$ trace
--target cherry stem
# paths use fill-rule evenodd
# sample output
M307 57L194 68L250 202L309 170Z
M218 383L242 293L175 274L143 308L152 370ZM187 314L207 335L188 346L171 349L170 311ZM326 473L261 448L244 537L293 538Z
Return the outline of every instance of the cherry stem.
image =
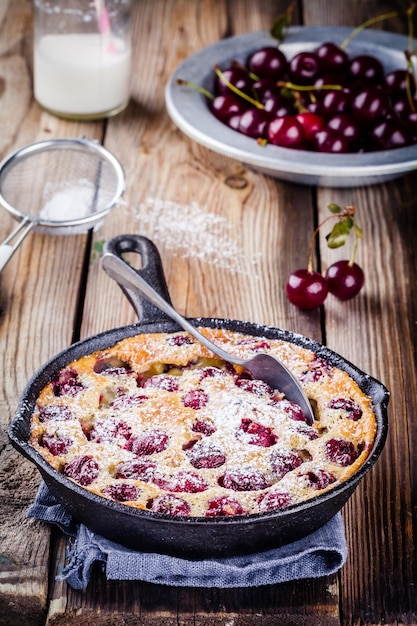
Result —
M256 82L257 81L259 80L259 77L255 74L246 68L245 65L235 60L230 64L234 67L244 70L252 80Z
M408 37L409 41L408 46L408 51L406 51L407 67L408 71L406 83L407 98L411 108L414 112L416 110L415 108L411 86L411 79L413 79L415 87L417 84L417 79L415 67L411 57L415 54L414 49L413 42L414 38L413 15L414 11L416 8L416 3L412 3L412 4L407 11L408 29Z
M252 98L240 90L227 80L224 75L220 68L216 65L214 68L217 75L220 79L229 89L242 98L246 100L256 107L260 109L264 109L264 106L258 101Z
M295 92L293 95L294 99L294 105L298 113L304 113L308 111L307 107L304 104L302 100L301 96L299 92ZM314 97L313 100L314 102Z
M348 262L348 266L351 267L354 265L356 254L357 249L359 241L359 238L355 230L354 232L354 241L352 253L350 258Z
M413 82L416 87L417 85L417 78L415 73L414 66L411 56L406 50L405 53L407 64L407 71L405 87L407 100L409 104L410 108L413 112L416 110L413 97L412 84Z
M207 97L212 100L214 99L214 95L207 90L196 83L182 79L181 80L180 78L175 81L177 85L186 86L195 89Z
M416 4L417 3L413 2L407 11L408 36L408 50L411 56L413 54L414 50L414 44L413 39L414 41L413 28L413 21L412 19L414 11L416 8Z
M310 240L309 247L307 270L309 273L313 273L313 260L314 244L315 238L318 233L324 224L330 220L338 218L339 220L348 217L354 217L356 210L354 206L346 206L341 213L331 215L327 217L317 226L312 235ZM349 265L353 264L356 251L358 243L358 237L355 231L355 236L354 249L350 260Z
M278 87L283 87L291 90L298 91L304 91L337 90L342 90L344 86L334 84L312 85L297 85L293 83L285 81L278 81L277 84Z
M270 30L271 36L275 38L279 45L284 39L284 30L291 24L292 20L292 14L295 8L296 3L294 0L289 6L284 13L279 15L274 21Z
M387 13L377 16L366 21L352 31L352 33L340 44L340 48L344 49L350 42L353 38L357 36L360 32L368 27L377 23L381 21L395 17L399 15L398 10L393 12Z
M312 263L313 258L314 244L315 238L320 229L320 228L322 224L320 224L314 231L312 235L310 240L308 257L307 270L310 273L314 272L313 271L313 261ZM327 219L331 219L332 216L328 218L324 221L327 221Z

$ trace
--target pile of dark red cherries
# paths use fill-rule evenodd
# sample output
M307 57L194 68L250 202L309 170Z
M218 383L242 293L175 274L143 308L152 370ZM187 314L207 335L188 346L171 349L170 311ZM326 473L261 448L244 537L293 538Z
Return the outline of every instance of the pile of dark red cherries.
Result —
M210 100L210 108L215 117L231 128L262 143L270 143L281 147L335 154L377 151L404 147L417 143L417 104L415 76L406 69L396 69L385 74L382 64L376 57L366 54L349 57L344 49L332 42L325 42L313 50L300 52L289 60L278 46L268 46L258 49L248 57L245 65L234 62L222 71L216 68L214 100ZM245 98L230 88L230 84L249 98Z

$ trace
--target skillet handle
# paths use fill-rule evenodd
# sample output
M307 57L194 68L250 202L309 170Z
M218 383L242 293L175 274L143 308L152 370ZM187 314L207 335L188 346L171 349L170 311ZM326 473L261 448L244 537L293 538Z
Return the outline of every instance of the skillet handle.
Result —
M128 253L135 253L140 255L141 259L141 269L133 268L146 282L152 286L163 299L172 304L165 278L162 262L159 252L154 243L147 238L139 235L131 234L115 236L106 242L103 249L103 253L109 252L112 253L126 262L123 258L123 254ZM121 289L129 301L132 305L138 316L139 322L143 324L167 321L171 319L157 307L145 299L140 296L139 292L126 288L119 284Z

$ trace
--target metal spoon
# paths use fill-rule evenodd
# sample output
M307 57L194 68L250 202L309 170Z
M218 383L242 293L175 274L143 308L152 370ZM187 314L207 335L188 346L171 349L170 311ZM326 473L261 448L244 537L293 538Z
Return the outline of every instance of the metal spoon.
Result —
M269 386L282 392L287 399L299 405L305 415L307 423L311 425L314 420L312 408L299 383L285 365L269 354L258 354L249 359L242 359L228 353L213 343L202 334L183 317L146 282L139 274L120 258L112 253L108 252L102 256L102 266L108 275L125 288L139 290L145 298L160 309L191 335L211 351L225 361L245 368L257 379L265 381Z

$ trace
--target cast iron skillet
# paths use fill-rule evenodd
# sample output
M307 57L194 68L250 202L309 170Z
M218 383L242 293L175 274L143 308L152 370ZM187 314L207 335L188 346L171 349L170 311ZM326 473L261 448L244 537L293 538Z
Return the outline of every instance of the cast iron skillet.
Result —
M29 381L20 400L16 414L8 430L9 438L16 449L36 465L51 492L67 509L75 519L107 538L133 549L196 558L237 555L270 549L301 538L324 524L342 508L363 477L372 467L382 451L387 433L387 406L390 393L380 382L362 372L349 362L327 348L298 334L272 327L234 320L195 318L190 321L195 325L227 329L257 336L288 341L312 350L327 361L347 372L372 399L377 419L377 431L374 446L366 462L352 477L329 491L302 504L294 505L280 511L226 518L199 518L171 516L135 509L91 493L53 469L29 443L31 417L39 392L60 370L74 360L112 345L121 339L140 333L177 331L179 327L156 308L129 290L123 289L139 316L139 323L107 331L74 344L47 362ZM119 255L129 252L139 253L142 263L139 273L165 298L170 300L159 254L152 242L140 236L122 235L109 241L105 249Z

